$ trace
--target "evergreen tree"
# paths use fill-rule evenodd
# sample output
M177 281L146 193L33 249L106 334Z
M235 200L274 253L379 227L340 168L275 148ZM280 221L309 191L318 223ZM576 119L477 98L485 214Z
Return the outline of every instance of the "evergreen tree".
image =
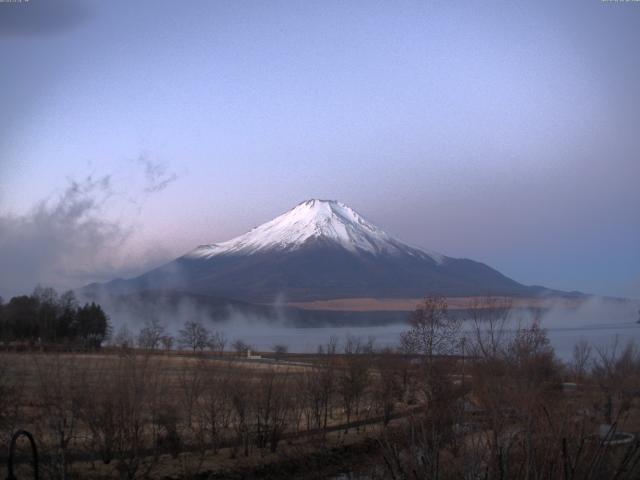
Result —
M79 306L74 293L69 291L60 296L54 289L38 286L30 296L18 296L11 298L7 305L0 301L0 336L3 341L18 341L34 343L76 343L86 348L99 348L102 343L109 338L111 331L110 323L107 315L99 305L93 302Z

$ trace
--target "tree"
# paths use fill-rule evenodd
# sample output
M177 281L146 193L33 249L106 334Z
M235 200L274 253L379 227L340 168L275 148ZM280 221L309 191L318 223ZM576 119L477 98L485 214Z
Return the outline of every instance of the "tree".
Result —
M79 306L73 291L68 291L60 295L52 288L38 287L34 290L33 295L13 297L2 309L1 328L2 339L9 341L13 340L43 343L51 342L58 343L78 344L84 348L99 348L102 343L110 337L111 327L109 319L102 307L94 302Z
M622 349L617 335L611 348L600 348L596 349L597 354L593 363L593 374L594 378L600 386L605 397L604 415L607 423L611 423L620 420L624 414L630 411L640 395L638 388L640 384L640 348L632 339Z
M372 354L374 350L374 345L375 339L373 336L369 336L365 342L362 338L348 334L345 342L344 349L344 353L348 355L351 354Z
M56 322L59 316L59 296L55 289L48 287L37 286L33 292L32 297L37 305L37 315L36 319L37 329L37 336L42 341L56 341Z
M246 354L251 348L251 346L242 340L238 339L233 342L232 347L235 351L238 356L246 355Z
M191 348L194 352L198 350L202 351L209 345L210 335L208 330L202 324L197 321L188 321L184 323L184 328L179 331L178 340L179 345L184 348Z
M38 306L37 300L31 296L18 296L12 298L6 305L4 309L5 313L5 324L7 331L7 336L9 340L24 340L35 341L38 337L38 329L35 320L37 318Z
M75 320L74 329L78 338L85 347L95 348L99 348L104 341L108 339L111 333L111 327L107 316L99 305L92 302L91 304L86 304L78 309Z
M256 445L261 449L269 446L271 453L275 453L279 442L287 425L292 403L292 397L287 390L291 387L288 383L288 372L281 373L272 368L261 375L252 392L252 400Z
M530 311L530 318L514 315L509 300L487 298L475 304L469 312L473 329L470 341L470 350L474 358L469 367L474 405L483 412L489 440L483 450L489 478L512 478L511 469L522 472L522 478L551 478L541 470L553 461L541 456L565 450L560 445L551 443L563 438L559 435L566 427L567 408L558 385L560 380L560 370L545 330L540 326L540 312L536 310ZM519 432L513 433L514 418L517 418ZM522 452L521 456L515 457L515 451ZM579 478L572 475L566 478Z
M73 331L79 306L77 300L73 291L69 290L61 295L59 301L59 314L55 331L55 337L54 341L60 341L64 339L72 338L75 332Z
M87 373L87 362L73 361L69 362L59 355L43 359L34 357L36 374L35 393L42 401L42 405L35 423L37 427L36 434L39 438L48 438L52 440L45 446L44 465L48 471L48 478L59 478L64 479L73 478L72 467L73 458L70 454L73 442L77 435L81 413L80 406L84 397L83 390L76 387L78 383L82 384Z
M285 344L277 344L272 347L272 348L274 352L274 356L276 360L277 361L281 360L288 352L288 346Z
M581 379L586 375L589 365L591 359L592 349L590 345L585 339L581 339L574 345L570 367L571 372L575 379Z
M165 335L160 338L160 341L164 349L168 351L172 349L173 347L174 342L174 338L169 335Z
M161 338L164 334L165 328L158 318L152 318L145 321L145 326L140 331L138 337L138 345L142 348L155 349L159 347Z
M227 343L227 339L224 333L220 331L216 331L210 335L209 342L209 348L217 353L217 354L222 356Z
M130 348L134 346L135 342L132 332L128 328L127 324L123 324L119 329L114 338L113 343L116 346L125 349Z
M449 354L453 352L457 344L461 323L459 319L449 315L446 301L441 297L427 297L412 313L409 318L410 329L402 334L400 340L402 350L406 353L422 355L430 363L435 355Z
M326 345L327 346L319 345L317 349L318 354L322 355L326 354L327 355L335 355L336 353L339 341L337 335L331 335Z
M345 354L343 363L338 380L338 389L342 397L345 416L348 424L352 419L354 414L357 420L359 418L361 402L365 391L370 381L369 363L370 359L363 355L358 351L348 351L345 347Z
M473 356L482 358L484 360L495 359L504 353L505 345L509 342L508 334L510 330L509 324L512 320L512 314L513 304L513 300L486 296L488 297L477 299L469 306L469 318L472 329L472 335L470 339L470 352Z
M224 431L230 427L230 419L233 411L231 386L233 386L233 379L237 378L239 368L230 363L222 372L217 370L209 369L206 373L206 377L203 402L199 403L202 411L204 423L209 433L208 438L215 454L218 448L218 444Z
M378 409L382 411L383 417L383 424L385 427L389 424L396 402L401 401L403 392L402 383L403 363L407 361L403 358L395 355L390 351L386 350L376 357L375 360L377 375L373 377L373 399Z

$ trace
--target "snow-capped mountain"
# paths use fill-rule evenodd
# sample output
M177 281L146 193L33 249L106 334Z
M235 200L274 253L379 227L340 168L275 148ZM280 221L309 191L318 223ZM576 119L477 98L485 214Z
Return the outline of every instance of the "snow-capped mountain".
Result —
M272 220L228 241L200 246L180 258L136 278L113 281L101 286L93 285L88 289L123 294L149 291L180 292L192 295L202 295L253 303L264 303L362 297L383 298L416 298L431 294L450 296L502 295L513 296L533 296L557 293L542 287L524 286L484 264L466 259L457 259L407 245L368 221L351 208L337 201L308 200Z
M186 257L210 259L218 255L241 254L245 255L269 251L284 251L302 248L307 242L319 239L330 241L350 252L365 252L375 255L393 255L406 254L430 258L439 264L445 259L442 255L413 248L399 241L365 219L353 209L342 203L332 200L311 199L301 203L287 212L245 234L225 242L201 246L189 253Z

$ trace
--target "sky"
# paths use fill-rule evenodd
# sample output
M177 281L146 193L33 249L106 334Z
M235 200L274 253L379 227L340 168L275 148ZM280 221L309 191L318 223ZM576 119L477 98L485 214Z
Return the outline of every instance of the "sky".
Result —
M134 275L203 244L226 240L270 219L309 198L339 199L403 241L449 255L480 260L523 283L604 295L640 298L640 2L610 1L321 1L126 1L32 0L0 6L0 296L29 292L37 282L72 288L93 281Z

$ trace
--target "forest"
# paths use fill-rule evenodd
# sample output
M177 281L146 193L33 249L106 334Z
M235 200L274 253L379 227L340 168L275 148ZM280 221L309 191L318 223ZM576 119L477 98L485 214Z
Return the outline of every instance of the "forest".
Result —
M87 349L97 349L109 338L111 331L109 320L101 306L93 302L80 305L72 291L68 291L60 295L52 288L37 287L31 295L15 296L6 303L0 297L0 338L5 344L40 345L59 345Z

